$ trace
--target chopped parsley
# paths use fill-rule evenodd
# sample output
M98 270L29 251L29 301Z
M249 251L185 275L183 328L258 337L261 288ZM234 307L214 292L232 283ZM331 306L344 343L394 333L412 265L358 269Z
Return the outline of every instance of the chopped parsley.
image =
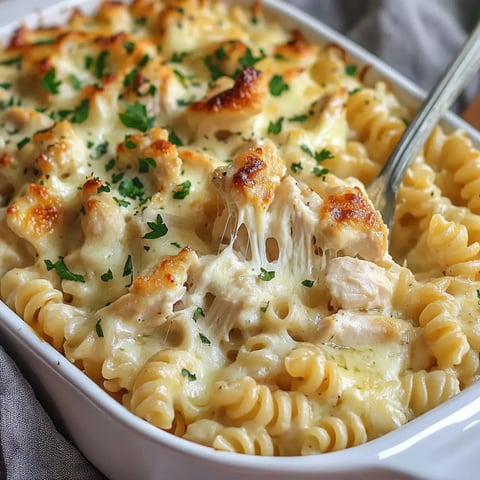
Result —
M275 271L268 271L262 267L260 268L260 272L257 277L261 280L264 281L271 281L275 276Z
M201 317L205 317L205 313L202 307L197 307L194 312L192 317L195 322Z
M94 60L92 56L87 55L84 59L84 68L87 70L89 70L92 66L94 62Z
M263 313L267 313L266 312L270 304L270 301L266 301L268 302L264 305L260 307L260 311Z
M126 201L127 200L116 198L118 197L113 197L114 201L121 207L128 207L130 204L130 202Z
M306 114L300 114L292 117L288 118L289 121L294 122L303 122L307 120L308 119L308 115Z
M68 78L69 79L72 86L75 90L80 90L82 87L82 85L79 79L74 74L70 74Z
M168 233L168 228L165 224L160 214L157 214L156 221L154 222L147 222L147 226L152 230L146 234L141 238L148 239L155 239L160 238L164 236Z
M144 132L153 126L154 117L148 117L147 114L146 106L137 101L132 104L125 103L125 112L118 114L121 121L126 127L131 128L137 129Z
M307 145L303 144L301 146L302 151L304 152L312 158L318 163L319 163L327 159L331 159L335 157L332 155L331 151L327 149L323 149L319 151L312 152L312 151Z
M140 158L138 159L139 163L139 172L142 173L146 173L148 172L150 167L155 168L157 165L155 159L151 157L143 157L145 158Z
M108 152L109 144L109 142L107 140L95 146L95 152L92 158L97 159L101 158L104 155Z
M279 96L284 92L289 90L289 85L286 83L281 75L275 74L271 79L269 83L269 91L271 95L275 96Z
M301 282L303 286L308 287L306 288L311 288L313 286L314 282L315 281L307 279Z
M296 162L298 163L293 163L290 165L290 169L291 169L293 173L297 173L302 170L303 170L303 166L301 162Z
M107 184L101 184L97 189L97 193L106 192L110 192L111 190L109 185Z
M77 274L70 271L66 265L64 261L63 257L59 257L59 259L54 264L51 260L45 259L44 262L48 271L54 269L60 278L64 280L68 280L80 282L85 284L85 279L83 275Z
M191 186L192 185L190 181L186 179L186 181L182 183L177 185L176 188L173 193L173 198L176 199L184 199L189 195Z
M476 292L477 299L480 306L480 289L477 289Z
M128 53L126 54L131 54L133 51L135 47L135 43L131 41L124 41L122 45L125 50Z
M104 336L103 330L101 324L101 319L102 321L101 317L96 323L95 327L96 333L99 338L103 338Z
M26 145L30 142L31 138L30 137L26 137L17 143L17 149L20 150Z
M170 63L182 63L184 59L189 53L185 51L181 52L175 52L173 53L171 58L170 59Z
M95 75L97 79L102 79L105 75L105 70L107 66L107 59L110 53L106 50L102 50L104 51L101 51L97 58L95 62Z
M126 137L125 140L125 145L127 149L135 149L137 147L136 143L129 139L129 137Z
M111 158L105 165L105 171L108 171L114 168L115 166L115 158Z
M360 91L360 89L361 88L357 87L353 89L348 92L348 95L352 95Z
M124 268L122 275L124 277L128 276L133 275L133 264L131 255L128 255L127 259L125 263Z
M280 117L274 122L270 121L268 127L268 133L276 135L282 132L282 126L284 119L284 117Z
M89 112L89 99L85 98L86 99L83 99L79 105L77 105L72 113L73 113L71 120L72 123L82 123L88 118Z
M183 146L183 142L182 141L177 135L174 131L170 131L168 137L168 141L178 147Z
M109 282L108 281L113 279L113 274L110 268L108 271L101 275L101 280L105 282Z
M329 173L329 169L326 168L314 167L312 171L313 174L318 177L324 177Z
M0 88L7 90L11 88L13 84L5 82L0 82Z
M137 177L132 178L127 178L123 179L119 185L119 192L122 196L134 199L140 198L144 195L145 191L145 187Z
M351 64L345 66L345 71L346 75L351 76L355 76L357 72L358 68L357 65L353 64Z
M47 91L52 94L59 94L59 88L62 82L56 78L56 68L52 68L42 77L41 82L42 87Z
M247 48L244 55L239 59L239 63L242 68L253 66L258 62L266 58L266 56L265 52L261 49L260 50L260 56L257 57L253 55L253 54L250 48Z
M189 381L194 381L197 379L196 375L192 373L186 368L182 368L181 372L182 376L187 377Z
M211 345L211 342L208 337L201 333L199 333L199 336L202 343L207 345Z

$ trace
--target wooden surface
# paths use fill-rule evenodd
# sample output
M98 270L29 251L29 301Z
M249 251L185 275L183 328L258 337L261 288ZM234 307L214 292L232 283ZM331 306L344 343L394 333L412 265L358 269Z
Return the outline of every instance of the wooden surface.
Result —
M475 99L472 101L462 114L463 118L472 125L480 131L480 92Z

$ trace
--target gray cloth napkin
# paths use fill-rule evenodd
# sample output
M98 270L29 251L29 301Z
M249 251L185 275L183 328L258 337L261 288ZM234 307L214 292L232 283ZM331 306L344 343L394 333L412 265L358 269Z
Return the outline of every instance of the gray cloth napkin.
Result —
M477 0L431 0L427 2L416 0L317 0L291 0L291 3L308 12L343 33L381 58L426 90L431 87L460 47L466 36L479 18L480 8ZM69 442L60 434L37 400L34 393L11 359L0 348L0 478L11 480L90 480L103 478ZM480 88L480 82L477 76L455 107L459 110Z

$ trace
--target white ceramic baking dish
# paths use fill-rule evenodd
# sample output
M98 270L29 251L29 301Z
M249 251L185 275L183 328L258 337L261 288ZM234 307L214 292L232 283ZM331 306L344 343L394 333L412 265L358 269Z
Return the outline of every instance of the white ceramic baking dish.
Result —
M129 412L115 401L48 344L40 340L30 328L0 301L0 342L21 368L34 387L45 407L59 427L97 468L110 479L160 479L164 478L210 480L227 479L333 479L445 479L458 478L463 480L477 478L480 465L478 450L480 434L480 384L472 386L442 405L381 438L351 449L316 456L279 458L257 457L219 452L178 438L152 426ZM334 42L343 46L359 64L372 64L369 80L380 77L389 79L400 99L408 105L414 106L423 95L414 85L377 59L329 28L285 3L274 0L264 0L264 5L275 12L289 26L300 27L310 39L320 42ZM99 4L97 0L67 0L59 3L51 0L23 0L21 4L8 0L1 3L0 38L6 39L21 20L30 26L65 21L72 6L82 5L84 11L91 11ZM479 145L480 134L453 115L447 115L446 121L451 127L465 129Z

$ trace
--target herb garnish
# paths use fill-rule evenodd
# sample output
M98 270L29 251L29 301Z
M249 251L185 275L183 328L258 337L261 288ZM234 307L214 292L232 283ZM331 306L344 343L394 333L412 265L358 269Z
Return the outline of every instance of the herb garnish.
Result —
M268 127L268 133L274 134L276 135L282 132L282 126L284 119L284 117L280 117L274 122L270 121Z
M107 58L109 54L110 53L106 50L102 50L104 51L101 51L95 62L95 74L96 78L100 79L104 77L105 75L105 71L107 64Z
M139 172L142 173L146 173L148 172L150 167L155 168L157 165L155 159L151 157L143 157L145 158L140 158L138 159L139 163Z
M199 333L199 336L202 343L207 345L211 345L211 341L205 335L201 333Z
M30 142L31 138L30 137L26 137L17 143L17 149L20 150L27 144Z
M268 271L262 267L260 268L260 272L257 277L263 281L271 281L275 276L275 271Z
M73 113L71 120L72 123L82 123L88 118L89 112L89 101L87 98L83 99L79 105L77 105L72 113Z
M137 129L144 132L153 126L154 117L148 117L145 105L141 104L141 103L137 101L132 104L125 103L125 112L119 114L119 118L126 127Z
M182 141L177 135L174 131L170 131L169 135L168 136L168 141L178 147L183 146L183 142Z
M173 198L176 199L183 199L187 197L189 195L191 186L192 185L190 181L186 179L186 181L180 184L178 184L176 190L174 190L173 194Z
M314 282L315 281L307 279L301 282L303 286L308 287L306 288L311 288L313 286Z
M95 328L97 335L99 338L103 338L104 336L103 330L101 324L101 319L100 317L96 323Z
M205 313L202 307L197 307L195 311L194 312L192 317L195 322L197 321L199 317L205 317Z
M181 372L182 376L187 377L189 381L195 381L197 377L196 376L196 375L191 373L187 368L182 368Z
M106 282L113 279L113 274L110 268L108 271L101 275L101 280L105 282Z
M63 257L59 257L59 259L54 264L51 260L45 259L44 262L48 271L54 269L61 279L82 282L80 283L85 283L85 279L83 275L73 273L69 270L64 261Z
M42 77L41 82L42 87L47 91L52 94L59 94L59 88L62 82L56 78L56 69L53 67Z
M351 64L345 66L345 71L346 75L351 76L355 76L357 72L358 68L357 65L353 64Z
M156 221L154 222L147 222L147 226L152 230L146 234L141 238L148 239L156 239L165 236L168 232L168 226L164 223L162 218L160 214L157 214Z
M289 90L289 85L286 83L281 75L275 74L271 79L269 83L269 90L271 95L275 96L279 96L284 92Z
M132 178L127 178L123 179L119 185L119 193L124 196L134 199L142 197L145 192L145 188L140 180L136 177Z
M297 162L299 163L293 163L290 165L290 169L291 169L293 173L296 173L302 170L303 170L303 166L301 162Z

